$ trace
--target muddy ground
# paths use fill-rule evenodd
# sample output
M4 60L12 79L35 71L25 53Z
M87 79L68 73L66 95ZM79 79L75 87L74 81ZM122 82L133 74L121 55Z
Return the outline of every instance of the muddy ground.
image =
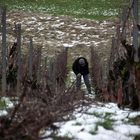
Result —
M38 47L36 46L42 47L42 56L45 57L49 57L49 58L54 56L54 54L59 53L65 47L69 47L69 53L68 57L69 63L70 65L75 57L81 56L85 56L89 61L90 57L90 47L94 47L95 49L98 53L104 66L108 64L107 63L109 57L111 45L111 39L115 34L116 21L107 20L105 21L99 21L84 19L78 19L66 16L60 16L58 17L46 14L47 13L35 13L19 11L17 12L7 12L7 23L8 31L7 29L8 44L10 41L10 43L9 47L13 41L14 42L15 38L14 29L14 23L21 23L22 29L22 46L24 49L29 47L28 46L29 42L29 38L32 37L33 39L33 43L34 47Z

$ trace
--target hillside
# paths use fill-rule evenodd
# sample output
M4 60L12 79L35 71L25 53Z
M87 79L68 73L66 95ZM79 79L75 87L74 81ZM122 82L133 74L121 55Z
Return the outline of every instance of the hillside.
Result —
M110 54L111 42L112 37L115 35L116 30L117 20L109 20L98 21L87 19L82 19L74 18L67 16L60 16L58 17L43 13L36 13L19 11L17 12L7 12L7 28L8 26L7 35L7 39L9 48L15 40L14 29L14 23L21 23L22 31L22 44L23 52L27 50L29 45L29 40L31 36L33 39L33 47L42 47L42 57L46 57L49 59L53 57L57 54L61 52L64 48L68 47L68 66L70 67L74 59L79 56L83 56L87 58L90 63L90 48L93 47L97 51L100 58L102 62L103 67L106 68ZM104 137L111 140L111 139L132 140L135 136L139 134L139 126L138 121L134 124L134 119L139 118L139 112L133 112L129 109L122 110L117 107L117 104L111 103L103 104L105 103L93 102L95 98L86 98L91 101L90 104L86 102L88 100L83 100L82 109L83 112L79 112L80 108L73 110L74 112L72 115L74 116L73 120L62 125L59 123L54 121L54 125L58 125L59 129L58 138L63 139L66 135L68 139L81 139L86 140L86 136L88 136L88 140L93 138L102 140L102 137ZM83 106L84 103L88 105ZM67 124L71 127L68 128ZM89 127L90 123L92 127ZM81 117L81 120L78 119ZM75 131L72 130L75 129ZM104 135L101 134L104 133Z
M45 14L32 13L26 12L9 12L7 18L8 28L9 26L8 33L8 41L11 42L10 45L14 40L14 35L11 31L12 26L14 30L14 23L21 23L22 28L23 48L27 48L29 40L29 37L33 37L33 41L34 47L38 46L42 47L43 57L51 57L55 54L60 52L64 47L69 47L69 60L68 62L71 66L71 61L76 57L81 55L86 57L88 60L90 57L90 47L94 47L96 51L97 51L103 62L103 65L106 64L109 56L111 44L111 37L114 36L115 30L115 24L114 22L110 20L102 21L101 22L92 20L84 19L78 19L67 16L61 16L57 17Z

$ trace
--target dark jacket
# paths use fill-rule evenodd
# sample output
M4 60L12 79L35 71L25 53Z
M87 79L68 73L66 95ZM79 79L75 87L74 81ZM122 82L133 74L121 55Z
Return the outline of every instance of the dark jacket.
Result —
M85 75L89 74L88 62L87 61L84 57L79 57L79 58L76 59L73 64L72 67L73 72L77 75L79 72L81 75ZM85 61L85 66L81 66L79 63L79 59L80 59L83 58Z

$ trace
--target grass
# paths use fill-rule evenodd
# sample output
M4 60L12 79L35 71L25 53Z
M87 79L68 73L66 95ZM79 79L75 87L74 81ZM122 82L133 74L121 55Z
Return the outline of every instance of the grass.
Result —
M113 114L114 113L106 112L105 111L104 118L109 119Z
M2 110L6 108L7 106L5 100L0 99L0 110Z
M124 123L128 124L127 123L135 124L140 126L140 115L137 116L133 118L129 118L129 120Z
M0 5L5 5L11 10L17 10L34 11L47 12L47 13L55 15L68 15L80 18L99 19L104 19L116 16L117 15L118 15L120 9L128 0L87 0L1 0L0 3Z
M80 126L83 124L79 122L77 122L73 125Z
M101 121L98 121L97 120L96 125L94 129L89 131L89 133L93 135L97 134L98 128L100 126L101 126L106 129L109 130L113 130L113 124L114 120L112 118L111 120L112 113L107 112L103 113L93 112L88 114L91 115L92 115L98 118L101 118Z
M101 126L108 130L113 130L113 123L111 119L106 119L102 121L98 121L96 124L95 130L98 130L98 126Z
M104 113L93 112L89 112L88 115L92 115L98 118L102 118L103 114Z
M96 127L95 125L94 129L90 130L89 133L93 135L96 135L98 130L98 127L101 126L106 129L109 130L113 130L113 120L108 118L104 119L106 118L103 119L105 120L99 121L96 122Z
M92 115L98 118L100 118L109 119L113 114L114 113L107 112L103 113L95 112L89 112L88 115Z
M94 129L89 131L90 134L92 135L96 135L97 133L97 128L95 127Z

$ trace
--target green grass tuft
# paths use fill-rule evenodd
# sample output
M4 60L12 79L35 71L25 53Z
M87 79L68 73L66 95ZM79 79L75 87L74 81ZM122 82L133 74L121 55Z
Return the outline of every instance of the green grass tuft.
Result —
M98 130L98 126L101 126L108 130L113 130L113 124L112 120L108 119L103 120L105 121L98 121L96 124L95 130Z
M4 100L0 100L0 110L2 110L6 108L7 106L5 101Z
M74 123L76 124L72 124L75 125L79 126L83 125L79 122Z
M109 0L1 0L0 3L1 7L2 5L6 5L10 10L18 10L33 11L38 12L38 11L42 12L46 12L50 14L57 15L68 15L80 18L86 18L100 20L116 16L119 12L122 7L122 5L126 5L126 1L128 0L113 0L115 1Z

